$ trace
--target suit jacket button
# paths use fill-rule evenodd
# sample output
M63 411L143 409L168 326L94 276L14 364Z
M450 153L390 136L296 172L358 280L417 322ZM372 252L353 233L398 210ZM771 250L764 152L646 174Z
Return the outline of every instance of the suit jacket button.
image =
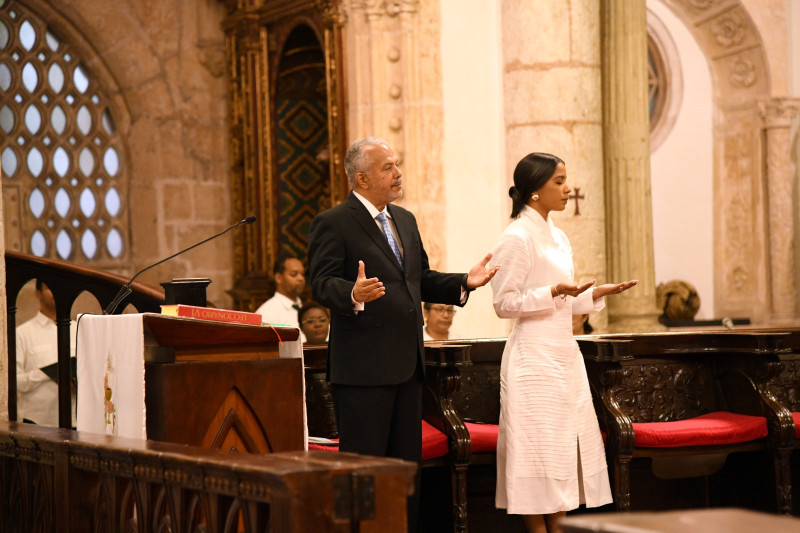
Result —
M414 308L412 307L413 308L409 308L408 311L409 314L413 314L414 312Z

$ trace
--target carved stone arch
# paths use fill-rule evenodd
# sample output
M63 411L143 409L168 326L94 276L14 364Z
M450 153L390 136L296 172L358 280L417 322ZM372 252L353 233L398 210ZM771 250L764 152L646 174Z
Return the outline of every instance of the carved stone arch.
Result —
M794 248L797 242L793 225L793 195L785 192L791 188L788 124L781 130L780 118L793 113L797 103L771 97L771 82L766 50L759 32L746 8L741 0L662 0L684 23L696 40L707 59L713 85L714 231L715 311L718 315L750 317L754 322L791 320L796 317L797 292L794 281Z
M745 104L761 97L768 96L770 91L770 74L765 49L759 32L741 0L662 0L686 25L704 52L709 63L713 84L715 104L722 105Z

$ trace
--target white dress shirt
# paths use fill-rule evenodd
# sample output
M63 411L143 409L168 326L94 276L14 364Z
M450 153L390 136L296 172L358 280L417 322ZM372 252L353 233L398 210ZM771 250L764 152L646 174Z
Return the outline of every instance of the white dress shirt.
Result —
M383 211L379 211L369 200L352 189L353 194L366 208L383 235L384 231L382 225L376 218L381 212L385 213L389 227L392 232L394 239L398 246L401 256L404 256L404 248L391 215L388 209L388 204L384 207ZM356 313L364 310L364 303L356 301L351 290L351 300L353 305L353 309ZM462 286L461 295L461 301L463 304L466 300L466 291Z
M57 362L57 328L55 322L39 311L33 318L16 328L16 365L18 400L18 421L29 420L41 425L58 427L58 384L39 369ZM75 332L74 322L71 323L70 346L71 354L74 358ZM75 400L73 396L73 426L75 419Z
M264 302L255 312L262 315L262 322L277 325L285 325L299 328L298 311L302 306L302 301L298 298L293 301L288 297L276 291L273 297ZM302 341L305 342L305 337L301 330L300 335Z

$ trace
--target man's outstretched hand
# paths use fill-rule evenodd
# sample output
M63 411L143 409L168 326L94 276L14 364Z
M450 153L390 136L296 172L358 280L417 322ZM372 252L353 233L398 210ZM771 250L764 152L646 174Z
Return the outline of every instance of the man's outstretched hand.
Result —
M365 271L365 266L363 261L359 261L358 275L353 290L353 297L356 302L364 303L376 300L385 295L385 288L382 282L376 277L370 278L366 278Z
M488 253L482 260L469 271L467 279L467 288L471 290L483 286L489 282L500 268L500 264L487 269L486 266L491 259L492 254Z

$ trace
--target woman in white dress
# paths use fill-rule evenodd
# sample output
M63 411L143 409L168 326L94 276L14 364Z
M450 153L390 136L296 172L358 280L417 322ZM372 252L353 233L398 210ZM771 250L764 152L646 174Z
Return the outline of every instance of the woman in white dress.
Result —
M497 481L496 506L522 516L530 532L558 531L557 522L566 512L583 504L591 508L612 502L603 445L581 354L572 333L572 315L598 311L604 307L604 296L624 292L638 281L601 285L590 289L595 280L580 284L575 282L571 246L565 234L553 225L549 212L565 210L570 191L563 160L549 154L533 153L519 161L514 173L514 186L508 191L513 201L512 218L493 254L492 263L502 266L492 281L494 307L498 317L517 319L504 351L501 366L501 408L497 449Z

